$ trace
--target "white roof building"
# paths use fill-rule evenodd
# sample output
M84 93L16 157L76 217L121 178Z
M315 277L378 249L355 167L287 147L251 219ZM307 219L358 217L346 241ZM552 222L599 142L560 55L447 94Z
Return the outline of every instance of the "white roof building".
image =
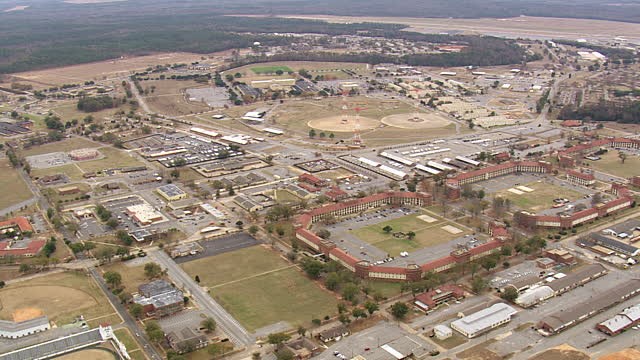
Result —
M550 286L543 285L535 288L531 288L522 293L518 297L515 301L516 304L521 306L525 308L529 307L541 302L554 296L555 294L554 290Z
M452 336L453 334L452 329L445 325L439 324L434 327L434 334L437 339L442 340L446 339Z
M460 319L456 320L451 323L451 328L459 332L470 339L499 326L508 323L513 315L517 314L517 310L514 308L504 303L497 303L487 308Z

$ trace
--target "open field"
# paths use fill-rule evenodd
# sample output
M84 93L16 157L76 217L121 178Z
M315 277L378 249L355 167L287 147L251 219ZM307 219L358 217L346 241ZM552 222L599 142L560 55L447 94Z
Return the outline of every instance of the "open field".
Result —
M170 80L150 80L141 82L142 88L150 88L155 85L155 91L149 95L144 97L144 100L150 108L152 110L158 113L169 115L187 115L196 112L206 111L210 109L207 105L199 102L193 102L187 101L184 92L187 88L196 88L208 86L203 84L190 80L186 81Z
M415 250L448 242L454 239L472 233L468 229L458 224L438 218L434 222L428 223L418 218L421 214L417 214L406 216L353 230L350 232L360 239L369 243L387 252L392 256L398 256L400 252ZM407 233L411 231L415 232L416 236L413 240L403 237L394 237L393 233L400 232ZM442 227L447 227L447 225L460 231L454 234ZM382 229L389 225L393 230L387 234Z
M210 294L250 331L281 321L288 321L292 326L301 325L308 325L313 318L320 318L335 313L337 301L330 293L324 291L276 254L260 246L253 247L180 264L191 276L199 275L202 284L209 287Z
M116 355L110 352L105 349L95 348L91 348L73 352L56 358L54 359L61 360L83 360L87 359L98 360L113 360L118 359Z
M67 152L75 149L86 148L95 148L103 145L80 137L73 137L61 141L50 143L33 147L22 152L25 157L28 156L37 155L55 152Z
M12 167L7 158L3 159L0 159L0 171L2 171L2 176L0 176L0 189L2 189L2 196L0 196L0 209L3 209L14 204L27 200L33 196L27 185L22 178L17 170Z
M83 180L83 173L80 169L76 164L68 164L60 166L42 169L33 169L29 175L33 178L41 178L45 176L63 173L69 177L72 181Z
M296 203L301 201L301 198L300 198L293 194L287 191L283 190L275 190L274 194L277 202L280 203Z
M128 107L122 106L115 108L106 109L94 112L85 112L77 109L77 101L72 101L56 107L51 109L53 113L57 115L65 122L69 120L76 119L79 121L90 115L96 120L94 122L99 124L111 119L116 112L123 109L127 112Z
M457 333L454 333L453 336L443 340L440 340L435 337L429 339L432 341L436 344L448 350L466 343L468 340L463 336Z
M284 61L282 62L270 62L258 64L252 64L228 70L226 73L234 73L239 72L248 76L263 73L259 70L266 69L275 69L274 72L279 68L283 70L287 76L289 76L284 68L294 71L298 71L304 69L315 75L314 73L322 74L339 72L343 69L354 70L363 69L367 68L365 64L355 63L333 62L320 62L298 61ZM253 68L258 68L259 72L255 72Z
M584 353L568 345L561 345L537 354L530 358L530 360L587 360L591 358L591 357Z
M628 155L623 165L618 155L618 151L611 150L601 156L601 160L596 161L584 160L586 162L595 170L603 172L616 176L627 178L640 175L640 156L636 156L629 154Z
M489 19L485 18L475 19L431 18L381 17L361 17L318 15L288 15L280 17L319 20L342 23L349 22L368 22L402 24L409 26L408 30L427 33L435 33L456 31L471 34L482 34L515 38L519 37L528 38L538 38L555 39L559 38L574 39L584 38L584 34L590 34L590 37L608 40L618 36L623 36L631 40L640 41L640 24L598 20L536 17L521 16L516 18L496 19Z
M127 266L121 262L111 264L104 266L102 266L102 270L107 271L115 271L121 274L122 278L122 286L124 287L125 291L133 293L138 291L138 286L144 283L147 283L148 281L144 274L144 266L142 265L133 267Z
M510 200L513 205L523 210L533 212L537 212L541 210L550 208L554 205L553 200L559 197L566 198L572 201L581 198L583 194L567 188L558 186L541 181L539 181L522 185L535 190L532 192L524 192L518 195L506 190L499 192L496 195Z
M14 311L23 308L34 308L42 310L51 320L59 325L70 323L74 318L83 314L87 320L108 315L115 312L97 285L84 273L67 272L31 279L6 287L0 291L0 319L11 319Z
M390 298L398 295L401 293L402 283L398 282L394 282L378 281L370 280L365 283L365 286L371 290L371 294L378 294L385 298Z
M42 189L42 193L48 193L53 203L64 202L70 202L84 195L90 191L90 186L86 184L82 183L71 183L53 188ZM73 194L68 194L64 195L59 193L60 188L68 187L70 186L74 186L78 188L80 192Z
M58 85L88 81L89 80L100 80L112 77L121 76L128 76L130 71L137 70L143 70L150 66L178 63L189 63L195 61L199 61L203 55L198 54L175 52L177 53L162 53L153 55L110 60L91 63L44 70L26 72L13 74L18 80L27 80L32 82L50 85Z
M251 67L251 70L256 74L274 74L279 71L281 71L284 73L292 72L293 70L287 66L279 65L274 65L272 66L257 66Z
M222 255L200 259L183 263L179 265L188 273L194 276L199 274L201 281L201 285L211 288L224 283L240 280L258 274L282 268L288 266L282 259L259 246L254 246L226 253ZM216 271L211 271L214 266Z
M101 159L79 162L76 164L85 172L94 172L106 169L121 167L140 166L145 165L124 151L116 149L112 147L103 147L98 149L104 157Z
M317 176L321 178L335 180L354 175L354 173L344 168L336 168L338 169L328 170L322 171L315 174Z
M142 360L146 359L143 352L140 347L127 328L120 328L122 329L115 330L114 333L117 337L125 346L129 354L133 360Z
M346 111L346 121L342 121L343 117L343 103L341 98L330 98L319 100L309 100L286 103L274 110L269 118L268 123L301 136L307 136L310 129L314 128L318 131L335 132L336 140L350 138L355 127L355 118L356 114L354 108L358 107L362 109L359 113L362 137L368 145L384 145L401 141L415 141L455 134L455 125L445 118L431 112L426 112L402 101L371 98L360 96L347 98L349 110ZM420 117L422 121L411 121L415 116ZM387 124L396 124L392 126Z

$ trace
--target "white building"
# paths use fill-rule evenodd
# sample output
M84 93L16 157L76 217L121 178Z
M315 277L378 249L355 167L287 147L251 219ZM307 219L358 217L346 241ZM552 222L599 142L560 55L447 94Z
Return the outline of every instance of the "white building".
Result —
M453 334L452 329L445 325L436 325L434 328L434 334L437 339L442 340L446 339L452 336Z
M517 310L510 306L504 303L497 303L487 308L460 319L456 320L451 323L451 328L457 331L468 338L472 338L499 326L508 323L513 315L517 314Z
M0 320L0 338L5 338L14 339L19 338L48 330L51 328L47 316L40 316L35 318L19 322Z

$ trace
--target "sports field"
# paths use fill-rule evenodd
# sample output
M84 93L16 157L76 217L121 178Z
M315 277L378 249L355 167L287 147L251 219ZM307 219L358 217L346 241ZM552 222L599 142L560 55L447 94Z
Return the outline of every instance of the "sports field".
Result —
M0 319L11 320L16 314L23 313L28 310L35 314L41 312L48 316L50 320L60 326L72 322L75 317L82 315L89 321L94 319L110 317L116 313L109 303L107 299L93 279L84 273L66 272L31 279L8 286L0 290Z
M4 159L0 159L0 171L2 172L2 176L0 176L0 189L2 189L2 196L0 196L0 209L3 209L7 207L21 202L27 200L33 196L30 190L16 169L14 169L6 158Z
M447 220L432 214L421 213L419 214L414 214L352 230L351 233L360 239L367 242L388 253L392 256L398 256L401 252L405 251L409 252L427 247L445 243L459 237L473 233L472 231L461 225ZM406 233L413 231L416 235L414 239L410 240L406 237L396 237L392 234L399 232ZM383 230L386 226L390 226L393 230L387 234ZM422 215L427 215L427 221L421 219Z
M305 276L296 268L271 251L260 246L247 248L180 264L191 277L198 275L202 285L209 288L209 293L228 311L250 331L281 321L288 321L292 326L303 325L308 326L312 319L334 314L337 302L332 294L323 290Z
M116 355L110 352L105 349L95 348L90 348L82 350L73 352L56 358L58 360L83 360L87 359L98 360L114 360L118 358Z
M525 184L522 185L535 191L529 192L522 192L522 194L516 194L506 190L496 193L495 196L499 196L510 200L514 206L522 210L533 212L537 212L542 210L551 208L554 204L553 200L559 197L565 198L573 201L585 196L583 194L565 187L559 186L541 181Z
M264 74L274 74L278 71L282 71L284 73L292 72L293 70L287 66L278 65L274 65L272 66L261 66L251 67L251 69L254 73L259 75Z
M601 156L601 159L597 161L585 160L593 169L609 174L620 177L627 178L640 175L640 156L636 156L628 154L623 165L618 155L618 151L611 150Z

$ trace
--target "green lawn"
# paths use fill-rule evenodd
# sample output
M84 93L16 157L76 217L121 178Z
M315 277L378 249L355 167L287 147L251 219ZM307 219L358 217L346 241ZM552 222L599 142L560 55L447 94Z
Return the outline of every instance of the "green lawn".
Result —
M12 167L7 159L2 159L0 162L0 167L2 174L0 177L0 189L2 189L2 194L0 197L0 209L3 209L14 204L27 200L33 196L27 185L22 178L17 170Z
M398 282L377 281L369 280L364 284L371 289L371 294L378 293L385 298L389 298L400 294L401 292L402 283Z
M514 206L520 209L532 212L537 212L541 210L551 208L554 204L553 200L559 197L566 198L572 201L576 200L584 196L582 193L560 186L552 185L541 180L536 182L525 184L522 185L535 190L532 192L523 192L523 194L518 195L505 190L495 194L498 196L509 199Z
M116 149L112 147L102 147L98 149L104 158L96 160L85 161L77 163L80 168L86 172L97 172L106 169L122 167L139 166L143 165L142 163L124 151Z
M77 149L86 148L95 148L100 146L100 144L94 142L83 138L77 137L74 137L60 141L32 147L30 149L23 151L23 156L28 156L37 155L55 152L66 152Z
M254 73L259 75L262 74L273 74L277 72L279 70L283 72L284 73L292 72L292 69L287 66L284 66L275 65L271 66L263 66L251 67L251 69Z
M409 252L423 248L440 244L445 243L454 239L471 233L471 231L458 224L447 221L433 214L427 214L438 221L429 223L417 218L423 213L406 216L353 230L350 232L360 239L374 245L378 248L385 251L392 256L397 256L403 251ZM407 233L411 231L415 232L416 236L412 241L407 238L398 238L393 236L393 233L398 232ZM455 235L441 228L448 225L459 229L463 231ZM387 234L382 229L389 225L393 230Z
M284 260L259 246L254 246L239 250L183 263L180 265L186 272L194 277L198 275L201 281L201 285L208 287L213 287L222 284L243 279L258 274L290 266Z
M61 173L67 175L72 181L77 180L83 180L83 174L81 170L76 165L72 163L56 167L47 168L43 169L32 169L30 176L33 178L40 178L48 175L61 174Z
M292 326L303 325L308 326L313 318L322 318L326 315L333 315L336 310L337 301L331 293L323 290L274 252L259 246L255 246L240 250L180 264L184 270L193 277L198 275L202 285L209 287L209 293L228 311L250 331L281 321L288 321Z
M327 315L332 315L336 312L337 301L335 297L320 288L294 268L289 268L244 280L212 289L210 294L250 331L281 321L287 321L293 326L301 325L308 326L313 318L320 319Z
M595 161L585 160L593 169L617 176L627 178L640 175L640 157L628 154L623 165L618 155L618 151L611 150L601 156L601 160Z

